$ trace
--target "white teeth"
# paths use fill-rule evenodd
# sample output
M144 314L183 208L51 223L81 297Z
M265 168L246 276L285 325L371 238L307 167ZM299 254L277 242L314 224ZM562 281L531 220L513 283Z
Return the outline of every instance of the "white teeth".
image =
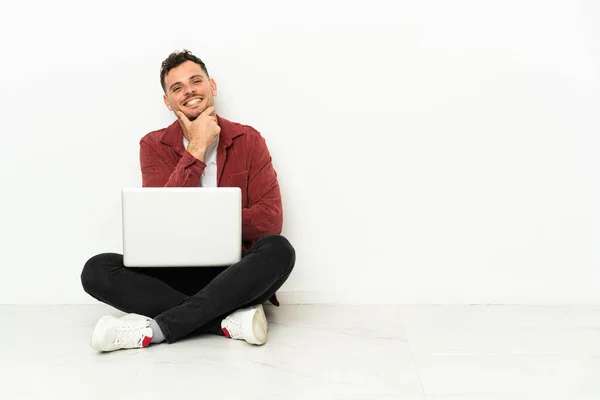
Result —
M201 101L201 99L197 98L192 100L191 100L183 105L187 105L185 106L189 105L192 105L196 103Z

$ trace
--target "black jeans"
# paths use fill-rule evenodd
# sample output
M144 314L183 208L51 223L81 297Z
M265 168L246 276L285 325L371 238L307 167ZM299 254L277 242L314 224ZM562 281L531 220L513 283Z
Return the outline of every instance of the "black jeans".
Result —
M295 251L287 239L279 235L271 235L259 239L243 256L240 262L228 267L136 268L124 267L122 254L106 253L94 256L85 265L81 275L81 279L84 290L94 298L127 313L135 313L154 318L169 344L189 335L209 332L221 335L220 323L222 319L235 310L257 304L263 304L277 291L290 275L295 263Z

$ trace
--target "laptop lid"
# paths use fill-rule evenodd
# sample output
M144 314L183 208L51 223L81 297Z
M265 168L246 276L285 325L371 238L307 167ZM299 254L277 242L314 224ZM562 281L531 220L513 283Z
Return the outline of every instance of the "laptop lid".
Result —
M122 190L122 216L124 265L128 267L175 267L228 266L241 260L242 244L242 222L241 191L238 187L228 188L164 188L127 188Z

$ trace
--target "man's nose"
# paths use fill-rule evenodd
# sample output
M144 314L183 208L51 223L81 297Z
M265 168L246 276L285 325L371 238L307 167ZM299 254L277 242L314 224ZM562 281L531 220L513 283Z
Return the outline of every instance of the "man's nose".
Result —
M184 87L184 91L186 95L194 94L196 91L196 89L191 85L189 85Z

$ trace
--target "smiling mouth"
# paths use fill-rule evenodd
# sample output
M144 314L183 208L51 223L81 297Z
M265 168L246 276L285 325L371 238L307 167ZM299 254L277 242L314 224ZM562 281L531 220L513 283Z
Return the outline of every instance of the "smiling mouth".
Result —
M200 98L194 98L182 104L185 106L193 106L198 104L204 99Z

